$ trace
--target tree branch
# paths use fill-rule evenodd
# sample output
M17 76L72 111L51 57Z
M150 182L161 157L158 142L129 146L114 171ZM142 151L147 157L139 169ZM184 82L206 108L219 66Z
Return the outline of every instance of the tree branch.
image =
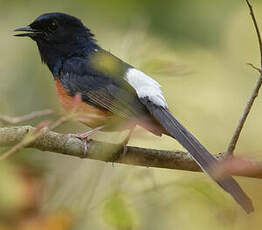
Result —
M246 0L246 2L249 8L251 17L255 28L258 40L260 53L260 65L262 69L262 40L261 35L257 21L255 15L253 8L249 1L250 0Z
M49 109L45 109L47 110L35 111L30 113L22 116L16 117L12 117L4 115L0 115L0 122L6 124L16 124L18 123L27 121L32 120L36 118L53 114L53 111Z
M93 140L88 145L88 154L87 158L108 162L116 162L120 163L150 167L164 168L200 172L201 170L198 166L188 154L182 151L167 151L134 147L128 146L125 152L123 150L123 146L121 145L101 142ZM61 134L51 131L46 131L43 135L38 138L25 147L28 148L34 148L43 151L48 151L81 158L84 156L84 144L78 138L72 137L66 134ZM35 128L28 126L22 126L18 127L14 127L0 128L0 147L13 146L23 141L29 132L34 132ZM242 171L230 172L235 175L259 178L262 178L262 173L251 174ZM220 160L224 160L224 155L222 154L215 155Z
M256 98L257 97L262 84L262 41L260 32L253 8L249 1L250 0L245 0L249 8L251 17L254 25L258 40L259 45L260 57L260 69L249 63L249 65L258 71L259 71L260 74L255 86L250 97L249 98L239 121L236 129L231 140L227 150L227 154L232 156L235 149L235 148L244 125L253 105Z

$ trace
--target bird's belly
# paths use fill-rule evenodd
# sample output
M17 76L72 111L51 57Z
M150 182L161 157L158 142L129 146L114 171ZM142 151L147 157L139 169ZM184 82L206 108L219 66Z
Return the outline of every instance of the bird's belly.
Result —
M72 96L68 95L67 91L62 85L59 80L55 81L56 92L60 102L65 110L68 112L74 112L76 115L76 119L81 122L92 128L94 128L105 124L109 120L112 118L112 113L109 111L100 109L94 106L88 104L82 101L81 102L77 102Z

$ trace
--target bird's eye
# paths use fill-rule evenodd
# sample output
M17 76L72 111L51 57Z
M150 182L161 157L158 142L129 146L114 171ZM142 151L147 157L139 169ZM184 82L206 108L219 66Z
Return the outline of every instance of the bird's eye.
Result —
M56 30L58 26L56 21L52 21L49 26L49 29L52 31Z

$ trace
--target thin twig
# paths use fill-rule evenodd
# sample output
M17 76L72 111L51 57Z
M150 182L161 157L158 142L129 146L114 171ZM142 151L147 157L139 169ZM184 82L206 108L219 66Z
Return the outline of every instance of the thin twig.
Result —
M69 113L65 116L60 117L58 120L52 123L48 121L46 122L41 122L33 131L28 133L21 141L14 145L11 149L4 153L0 156L0 161L5 159L14 153L29 145L37 139L41 137L46 133L56 128L61 125L67 121L76 117L77 117L77 110L79 106L79 104L81 100L80 96L77 94L78 95L74 96L73 103L74 105L70 113ZM26 120L31 119L48 114L53 113L51 110L45 110L43 111L33 112L29 114L16 119L16 121L21 122L21 120L25 121Z
M35 119L41 117L53 114L53 111L49 109L45 109L47 110L37 111L35 111L25 115L17 117L12 117L4 115L0 115L0 122L6 124L16 124L18 123L27 121Z
M0 157L0 161L5 159L7 158L14 153L20 150L29 145L33 142L38 138L42 136L49 131L52 130L61 125L69 119L69 117L64 116L62 117L48 127L48 123L45 124L47 125L41 125L44 123L41 123L38 127L27 134L20 142L15 145L9 150L1 155Z
M249 8L251 17L255 28L258 39L259 44L260 56L260 63L262 69L262 40L260 31L258 25L255 15L253 8L249 1L250 0L246 0L246 2Z
M46 133L58 127L64 123L68 120L72 118L74 118L75 114L73 110L71 113L66 116L63 116L53 123L50 124L50 122L44 122L40 123L37 127L27 134L20 142L15 145L9 150L1 155L0 157L0 161L5 159L7 158L14 153L20 150L29 145L37 139L41 137Z
M259 72L259 74L262 74L262 70L254 65L255 64L250 63L246 63L250 66L255 70Z
M249 98L239 121L236 129L228 147L227 152L228 155L233 155L235 148L244 125L253 105L256 98L257 97L262 84L262 41L260 32L252 6L249 1L250 0L246 0L246 2L249 8L251 17L255 28L258 39L260 54L260 69L259 69L252 64L248 64L250 65L261 73L258 79L251 95Z

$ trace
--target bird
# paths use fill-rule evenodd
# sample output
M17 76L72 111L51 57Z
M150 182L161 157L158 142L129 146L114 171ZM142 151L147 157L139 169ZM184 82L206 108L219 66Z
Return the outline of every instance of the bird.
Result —
M15 29L15 36L22 37L28 37L36 42L42 62L47 65L52 74L58 98L65 110L70 112L74 107L74 99L78 94L82 98L78 109L78 120L93 129L81 134L74 135L83 140L88 140L89 136L98 131L107 131L130 130L125 140L126 145L133 131L136 126L140 126L158 136L166 135L178 141L187 151L204 172L208 175L223 189L230 194L241 207L248 213L254 212L254 208L251 200L236 181L230 175L218 178L215 174L213 169L220 163L171 113L159 83L145 73L117 57L108 51L99 46L91 31L79 18L65 13L55 12L42 14L27 26Z

